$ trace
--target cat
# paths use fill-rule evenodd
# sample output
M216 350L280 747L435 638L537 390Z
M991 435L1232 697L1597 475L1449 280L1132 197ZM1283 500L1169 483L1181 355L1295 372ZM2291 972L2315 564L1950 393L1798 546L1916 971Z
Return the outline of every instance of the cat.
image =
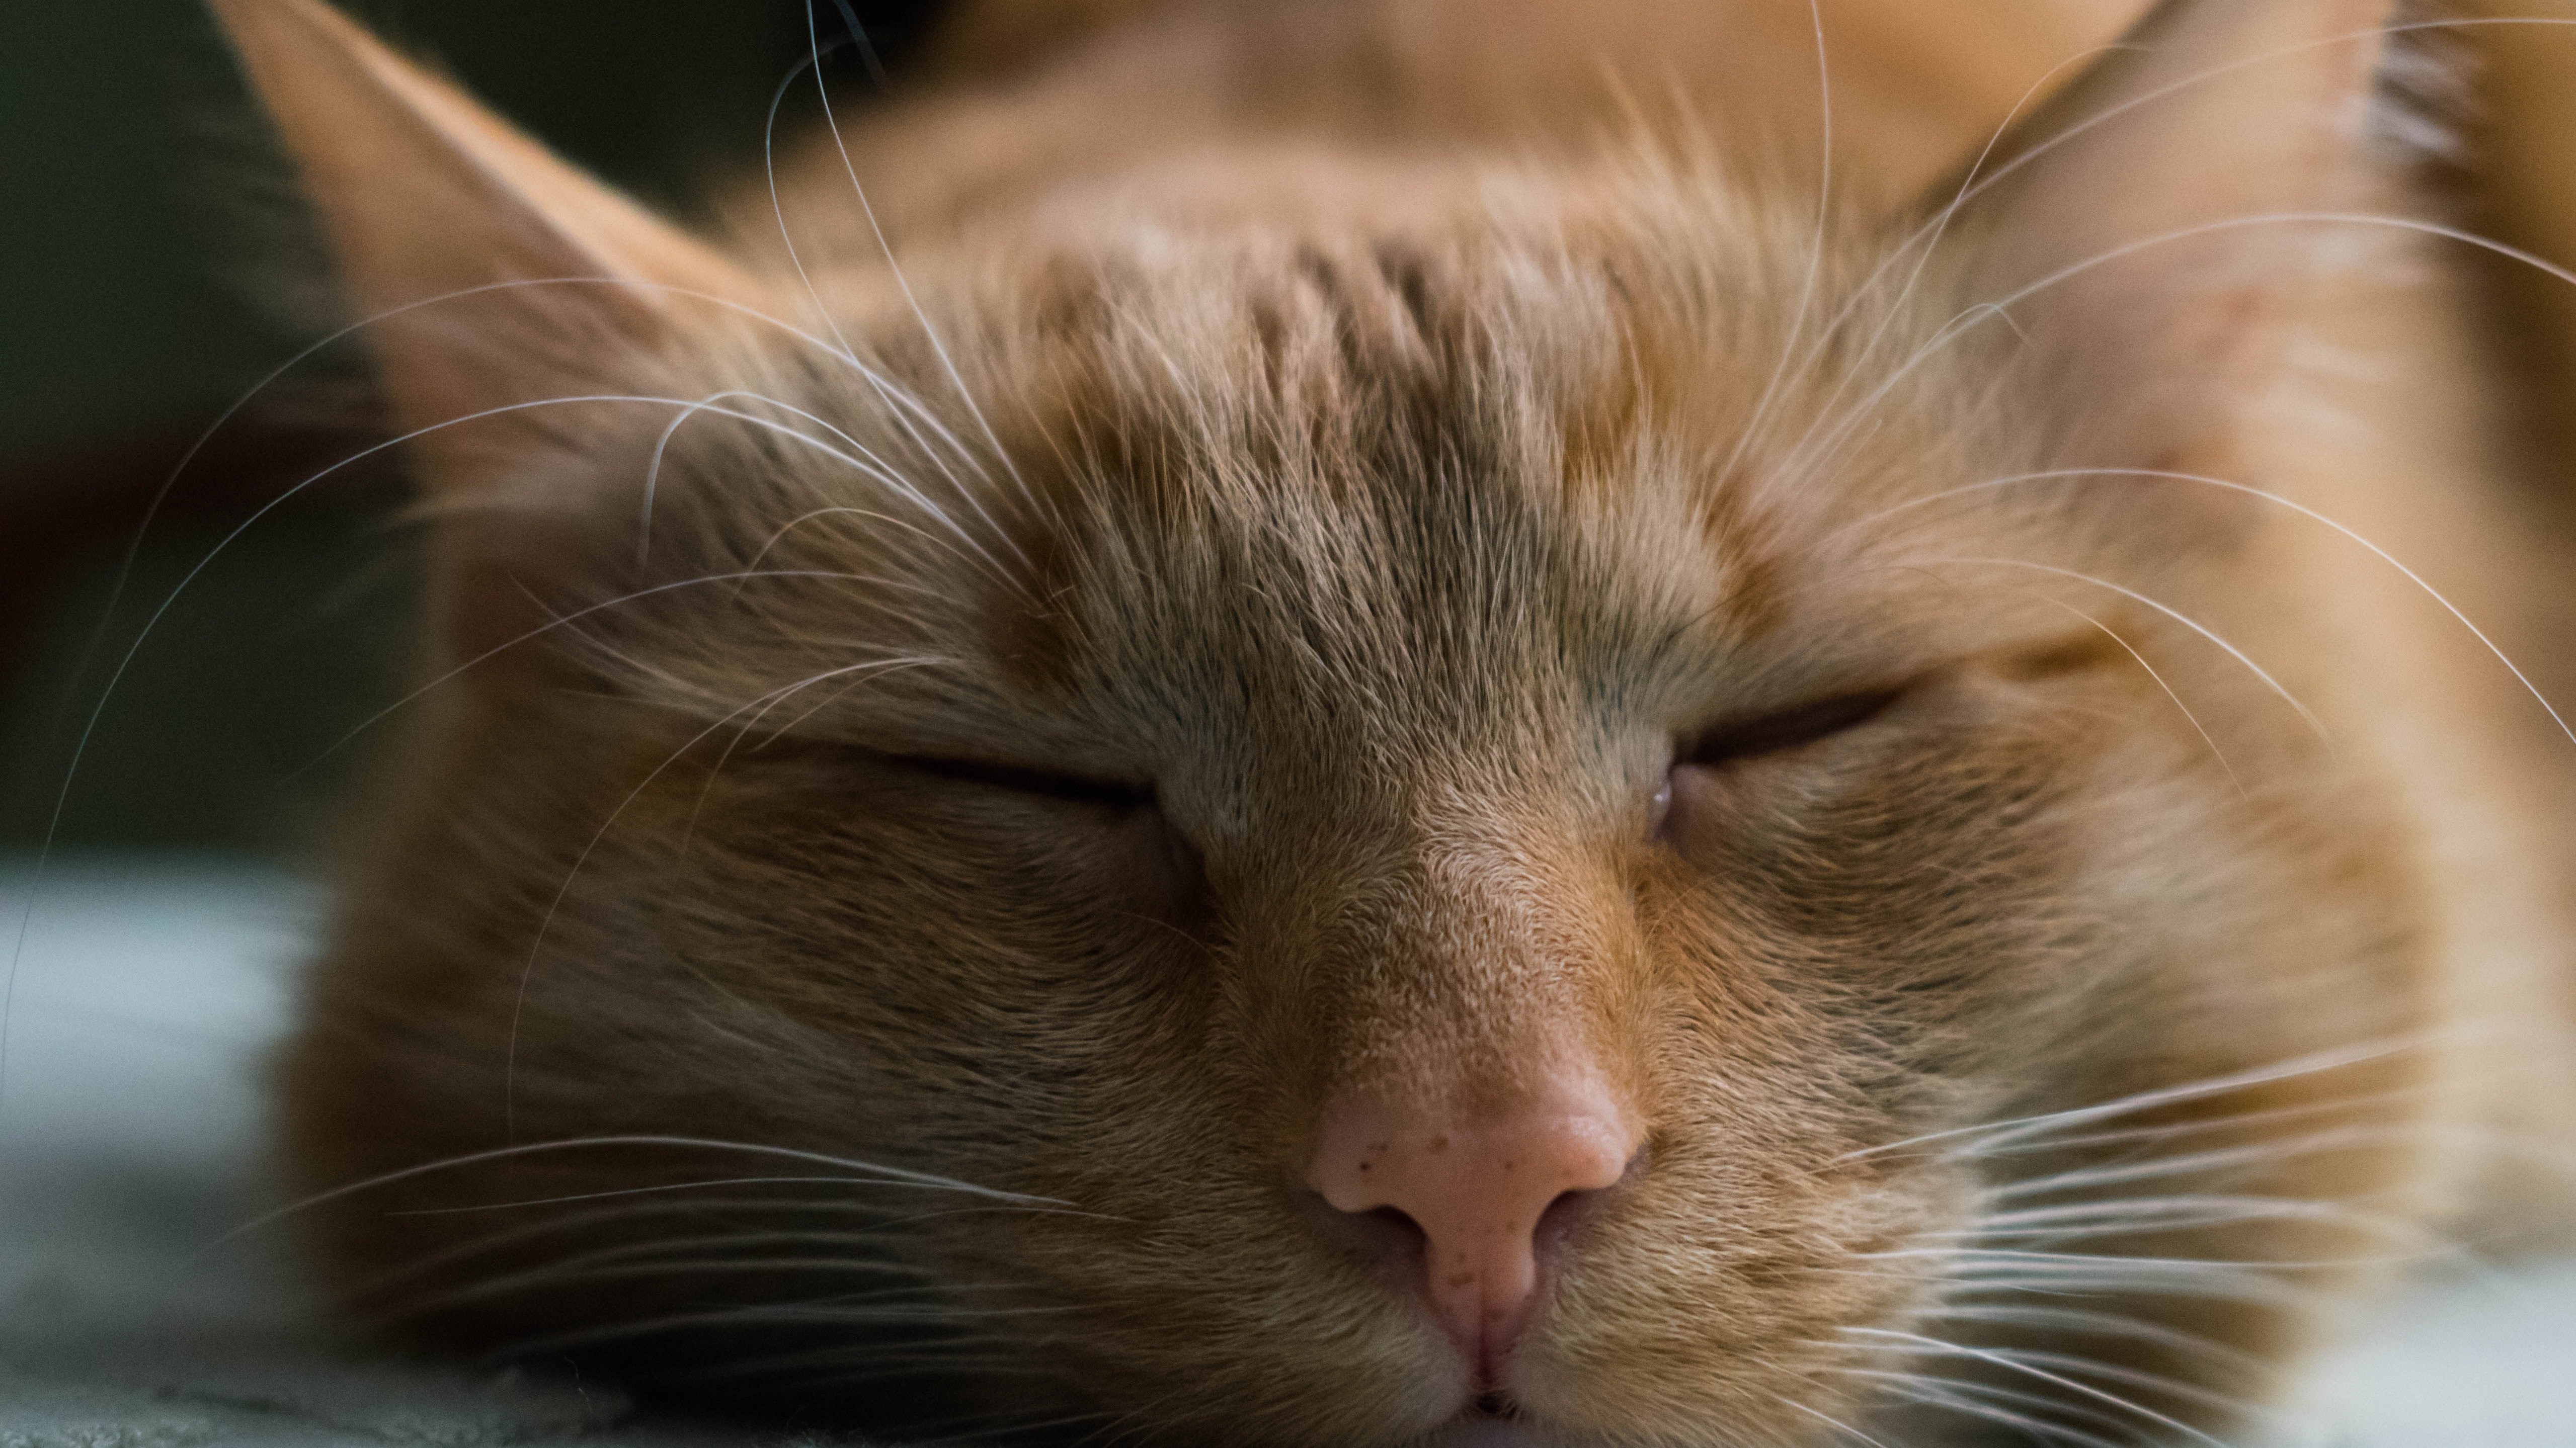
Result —
M2433 219L2423 221L2384 0L2167 0L2076 64L2121 6L2028 7L2030 53L1944 93L1890 49L1836 77L1807 5L1115 2L970 10L927 82L785 154L743 214L768 234L715 245L612 193L313 0L212 0L312 197L420 479L432 583L426 669L399 764L344 862L336 916L276 1073L279 1156L327 1286L353 1326L442 1350L607 1367L640 1384L887 1434L1318 1447L2204 1441L2261 1425L2308 1356L2393 1270L2567 1211L2517 1158L2576 1140L2569 871L2576 741L2508 662L2566 649L2535 603L2557 548L2494 482L2492 422Z

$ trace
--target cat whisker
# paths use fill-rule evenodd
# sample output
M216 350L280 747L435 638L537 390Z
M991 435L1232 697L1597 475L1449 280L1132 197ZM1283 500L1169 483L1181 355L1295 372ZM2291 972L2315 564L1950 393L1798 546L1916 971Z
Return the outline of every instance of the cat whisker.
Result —
M775 148L777 122L786 97L809 68L814 71L818 91L823 85L821 57L841 44L824 47L818 42L808 58L798 62L776 88L768 108L763 137L763 163L772 209L781 243L809 301L840 345L840 352L889 412L898 426L1006 544L1017 552L1017 545L984 508L972 488L949 467L943 454L921 430L924 425L946 442L950 451L977 467L964 445L925 408L906 408L906 394L893 380L861 361L829 305L823 299L796 245L777 183Z
M1910 234L1889 254L1892 260L1929 236L1933 239L1925 254L1926 262L1959 209L2024 168L2089 133L2135 111L2229 75L2323 49L2431 31L2460 30L2489 25L2576 25L2576 20L2536 17L2464 17L2453 19L2397 23L2283 47L2208 68L2094 112L2064 130L2032 145L1982 176L1977 176L1992 148L1992 142L1950 203ZM1945 346L1954 325L2008 315L2003 309L2029 294L2027 289L2002 302L1974 304L1939 330L1927 347ZM2576 284L2576 280L2540 257L2463 233L2452 238L2485 247ZM1847 415L1847 422L1867 414L1883 401L1890 388L1884 385ZM1794 460L1806 454L1808 443L1804 440L1791 455ZM1808 435L1811 440L1831 415L1824 414ZM1916 365L1910 360L1896 372L1900 377ZM1891 307L1889 316L1897 315L1899 309ZM2123 48L2111 45L2105 52Z
M504 1096L505 1132L515 1137L515 1066L528 989L552 923L584 865L620 817L660 776L689 752L742 714L756 710L754 722L776 703L819 682L869 670L880 670L895 665L929 661L920 659L866 660L815 674L747 703L706 727L656 765L613 809L576 857L538 925L519 983L505 1049Z
M2337 1202L2262 1196L2180 1195L2085 1201L2065 1205L1981 1214L1957 1231L1929 1234L1922 1240L1967 1239L1991 1240L2024 1235L2099 1235L2134 1231L2145 1226L2164 1231L2235 1225L2250 1221L2279 1220L2330 1221L2395 1234L2421 1231L2421 1227L2394 1216L2365 1212Z
M910 1339L899 1349L873 1343L860 1350L847 1345L727 1359L689 1370L681 1380L704 1383L797 1374L801 1380L817 1386L848 1384L972 1369L978 1376L1015 1376L1044 1381L1061 1381L1058 1371L1029 1363L998 1339L944 1336L932 1340Z
M802 1245L876 1252L901 1239L872 1229L773 1231L726 1223L724 1218L666 1211L590 1215L586 1221L569 1217L530 1228L496 1232L422 1256L403 1267L358 1284L353 1298L412 1304L428 1300L423 1294L401 1295L394 1290L404 1281L455 1268L457 1283L482 1293L491 1284L542 1284L554 1274L628 1265L707 1265L729 1260L716 1254L761 1245L786 1245L789 1238ZM891 1280L911 1279L923 1285L905 1290L919 1291L935 1285L967 1290L934 1267L887 1256L864 1257L838 1255L833 1260L853 1263L852 1269ZM603 1227L621 1234L605 1246L590 1246L542 1261L532 1260L531 1248L548 1237ZM657 1235L632 1235L645 1217L682 1215ZM468 1275L465 1269L475 1258L510 1252L514 1258ZM719 1232L691 1231L712 1222L724 1226Z
M2412 34L2503 26L2576 26L2576 19L2519 16L2515 17L2461 17L2388 23L2279 47L2208 67L2087 114L2083 119L2025 149L1963 189L1958 205L1975 198L2033 162L2082 136L2135 112L2197 87L2228 76L2322 50L2365 42L2380 42ZM2100 48L2106 53L2129 47L2114 45Z
M2058 63L2029 87L2004 119L1994 128L1949 201L1887 252L1851 295L1837 326L1870 294L1889 267L1920 245L1923 249L1907 281L1887 308L1854 367L1841 379L1805 435L1787 453L1792 461L1804 456L1819 433L1835 421L1833 409L1898 317L1958 215L1969 203L2018 170L2078 138L2110 118L2173 93L2230 74L2242 65L2268 63L2311 48L2305 45L2210 70L2169 87L2137 97L2029 146L1990 172L1986 166L2020 114L2067 70L2132 47L2118 43L2091 48ZM1880 399L1876 394L1853 411L1853 417L1866 412ZM1808 362L1811 366L1821 357L1822 337ZM1981 307L1979 315L1997 315Z
M771 698L741 724L718 757L700 787L679 842L684 850L693 842L703 810L726 766L730 764L736 752L774 707L792 695L784 694ZM848 689L880 677L901 667L914 667L944 661L924 658L895 661L882 671L854 675L842 689L833 691L792 719L772 730L754 749L766 748L842 697Z
M267 500L199 557L149 615L117 663L83 725L54 796L29 884L27 904L21 911L5 981L0 981L0 1103L4 1103L10 1015L16 986L47 865L83 763L108 706L149 638L188 588L243 535L284 504L357 463L413 441L484 420L548 407L588 404L643 404L686 408L692 404L682 399L636 394L585 394L539 399L487 408L418 427L361 449L317 471ZM383 315L390 316L411 308L399 308Z
M2019 1135L1999 1143L1980 1143L1965 1149L1964 1155L1991 1159L2046 1152L2057 1153L2073 1148L2144 1144L2166 1144L2180 1138L2218 1132L2240 1131L2254 1126L2271 1127L2315 1117L2353 1115L2369 1109L2422 1101L2427 1093L2423 1087L2410 1086L2383 1091L2334 1096L2285 1106L2255 1108L2132 1127L2118 1127L2069 1135ZM2409 1126L2383 1129L2415 1131L2429 1128ZM2349 1127L2328 1127L2324 1130L2344 1130Z
M486 1278L471 1283L415 1295L378 1314L380 1322L389 1323L473 1303L509 1298L540 1289L697 1277L720 1280L728 1291L763 1277L788 1274L800 1281L839 1276L920 1278L923 1285L898 1288L868 1297L938 1299L945 1283L902 1265L825 1256L802 1258L756 1257L688 1257L667 1260L569 1261ZM824 1314L821 1309L799 1305L798 1313L817 1321L868 1322L908 1320L901 1308L851 1307Z
M971 1365L979 1371L998 1368L1007 1375L1037 1380L1062 1381L1062 1371L1036 1361L1024 1342L1007 1335L962 1327L895 1339L871 1338L859 1344L846 1341L756 1355L737 1355L707 1366L707 1379L716 1380L806 1369L810 1381L864 1381L879 1374L948 1370ZM677 1330L700 1325L685 1322L662 1330ZM829 1377L813 1375L814 1368L828 1371Z
M2131 1314L2029 1303L1996 1304L1950 1303L1925 1310L1928 1317L1997 1326L2069 1331L2084 1335L2126 1338L2170 1349L2258 1380L2270 1367L2257 1355L2234 1346Z
M2008 318L2011 307L2098 268L2159 247L2250 228L2287 225L2375 227L2458 242L2538 270L2555 279L2576 287L2576 273L2523 249L2459 228L2408 217L2370 213L2319 211L2277 211L2222 218L2133 240L2072 262L2003 296L1970 304L1932 333L1931 337L1864 398L1857 410L1822 441L1817 458L1825 459L1860 419L1869 415L1915 370L1989 319Z
M222 1235L212 1245L219 1245L318 1205L438 1172L555 1152L592 1149L663 1148L678 1150L732 1152L841 1168L853 1172L852 1184L927 1185L986 1200L1019 1205L1074 1209L1074 1204L1059 1199L1029 1196L980 1186L952 1178L796 1148L680 1135L615 1133L511 1145L449 1157L380 1174L311 1195L258 1216Z
M2075 1259L2070 1254L2032 1253L2023 1262L1964 1262L1939 1258L1930 1265L1943 1274L1940 1286L1954 1299L1976 1300L2000 1294L2087 1299L2163 1299L2283 1307L2318 1299L2318 1288L2296 1280L2301 1270L2335 1275L2350 1271L2351 1264L2290 1264L2268 1268L2239 1262L2103 1257ZM2068 1255L2071 1260L2055 1265L2042 1259Z
M2226 776L2241 800L2248 800L2250 796L2241 779L2207 728L2167 680L2126 637L2092 614L2056 598L2041 594L2035 596L2082 619L2107 636L2135 661L2183 715Z
M1887 1443L1851 1425L1782 1394L1774 1392L1770 1396L1779 1404L1818 1421L1847 1438L1868 1448L1891 1448Z
M2176 1270L2148 1273L2098 1270L2055 1273L2010 1273L1992 1269L1961 1272L1942 1285L1950 1300L1982 1301L1996 1298L2019 1303L2033 1298L2084 1301L2129 1299L2221 1304L2301 1313L2329 1300L2330 1286L2306 1285L2275 1274L2205 1267L2198 1270Z
M920 656L889 660L871 661L871 671L848 676L841 687L830 692L793 718L773 729L761 742L763 747L792 732L816 714L835 703L851 689L882 677L884 673L949 663L955 660L939 657ZM747 721L737 735L737 742L759 724L768 713L793 694L772 699ZM806 681L796 686L799 691L820 679ZM716 769L721 770L725 760L720 760ZM726 758L732 753L729 746Z
M946 548L951 546L947 541L927 532L912 521L873 509L847 505L828 505L811 509L791 519L769 535L746 566L748 570L758 570L791 532L803 525L826 517L847 516L860 518L898 528ZM917 585L906 585L911 591L937 597L931 590Z
M607 1226L626 1228L653 1216L680 1216L703 1221L722 1211L741 1212L762 1210L761 1203L741 1202L724 1205L667 1202L570 1214L478 1235L418 1257L402 1265L350 1284L348 1294L354 1301L386 1298L403 1284L500 1253L525 1249L550 1237ZM880 1232L891 1238L895 1227L905 1219L894 1219L875 1228L846 1232L843 1236L848 1245L874 1245ZM801 1212L829 1211L835 1204L809 1203L792 1206L782 1203L778 1207ZM929 1268L919 1268L915 1273L926 1278L936 1275ZM853 1203L836 1204L851 1211L864 1210ZM887 1271L892 1274L898 1265L888 1262Z
M812 0L806 0L806 16L816 75L816 86L833 146L894 282L961 402L982 432L995 457L1031 504L1035 496L1012 460L910 285L858 176L821 75L820 44ZM855 34L856 16L849 16ZM975 461L961 449L971 466Z
M2408 1129L2363 1128L2331 1131L2117 1164L2077 1167L2045 1175L2006 1181L1993 1188L1990 1195L1999 1200L2052 1195L2073 1190L2199 1174L2235 1167L2266 1168L2300 1157L2338 1151L2373 1149L2416 1140Z
M1000 1438L1011 1438L1099 1421L1104 1415L1097 1412L1086 1411L1036 1419L1014 1413L989 1413L951 1417L923 1430L931 1435L925 1442L925 1448L945 1448L949 1444L964 1445ZM970 1424L979 1422L991 1425L969 1430L944 1425L953 1424Z
M553 1260L543 1271L646 1260L689 1261L688 1252L721 1248L728 1250L785 1245L840 1247L854 1246L873 1247L888 1239L889 1234L878 1229L802 1228L757 1228L734 1226L712 1233L644 1237L619 1241ZM865 1269L890 1273L927 1272L922 1268L892 1260L865 1263Z
M742 1216L776 1215L785 1217L854 1216L874 1218L866 1227L807 1232L840 1245L867 1246L904 1240L906 1233L924 1224L984 1212L1051 1212L1055 1209L1001 1205L894 1214L881 1205L856 1200L731 1198L725 1199L664 1199L614 1204L584 1211L554 1214L464 1239L355 1285L354 1296L377 1295L401 1282L482 1257L572 1233L593 1233L606 1226L624 1230L653 1217L680 1217L692 1222L724 1223L736 1236L752 1230L730 1219ZM610 1252L678 1239L657 1237L636 1239Z
M2089 480L2128 477L2185 483L2239 493L2301 515L2334 531L2373 554L2440 606L2508 671L2572 743L2576 743L2576 730L2515 661L2451 599L2377 543L2337 519L2274 492L2223 478L2161 469L2083 468L2047 470L1948 489L1901 503L1834 531L1838 533L1943 500L2033 482ZM2561 273L2565 280L2576 286L2576 273ZM2460 235L2452 239L2475 239Z
M1870 336L1819 409L1819 425L1841 401L1850 383L1872 360L1919 285L1951 224L1975 193L1980 176L2019 118L2042 96L2052 90L2060 78L2127 47L2114 43L2089 47L2058 62L2025 90L1992 130L1961 178L1956 193L1936 214L1885 254L1852 292L1844 307L1815 343L1802 365L1813 367L1821 361L1825 342L1846 324L1892 266L1920 246L1912 270L1886 306ZM1802 451L1814 435L1812 430L1789 450L1792 458Z
M2114 1277L2139 1281L2220 1280L2239 1283L2265 1281L2283 1274L2342 1271L2359 1266L2384 1266L2411 1260L2403 1257L2381 1256L2308 1259L2226 1259L2114 1254L2089 1254L2047 1250L1961 1245L1889 1249L1857 1256L1864 1261L1926 1260L1939 1263L1961 1282L2102 1280Z
M903 1326L939 1327L941 1341L960 1339L971 1341L987 1335L950 1330L937 1315L917 1313L890 1315L855 1309L844 1312L818 1307L766 1306L666 1314L550 1333L524 1335L503 1345L499 1356L530 1357L604 1346L656 1335L718 1327L837 1327L851 1329ZM1011 1346L1010 1340L995 1336L988 1338L996 1348Z
M1897 1329L1849 1327L1842 1330L1848 1335L1908 1343L1926 1352L1975 1360L2042 1381L2116 1408L2132 1412L2160 1426L2216 1448L2228 1448L2218 1438L2166 1414L2051 1370L2061 1364L2040 1365L2023 1359L2027 1356L2002 1350L1979 1349ZM2155 1379L2159 1388L2197 1397L2199 1390L2148 1374L2119 1370L2115 1380ZM2092 1370L2111 1372L2107 1365L2090 1364ZM2250 1405L2231 1403L2234 1408L2245 1409ZM2041 1355L2053 1359L2062 1355Z
M1893 1142L1843 1153L1829 1160L1828 1166L1936 1144L1956 1143L1955 1150L1992 1150L1995 1146L2166 1106L2223 1096L2281 1082L2372 1064L2425 1048L2441 1033L2430 1032L2325 1050L2267 1065L2149 1089L2089 1105L1925 1133Z
M2141 1438L2112 1439L2079 1427L2031 1416L2031 1412L2044 1412L2136 1435L2137 1425L2106 1411L2034 1393L1924 1373L1865 1369L1844 1369L1846 1376L1882 1384L1881 1392L1901 1402L1934 1408L2015 1429L2042 1443L2071 1443L2080 1448L2140 1448Z
M2144 593L2096 575L2028 560L1993 557L1963 557L1914 560L1925 566L1986 566L2024 569L2097 586L2150 608L2177 622L2218 646L2284 700L2329 748L2333 741L2323 724L2305 704L2236 645L2188 615Z
M919 591L916 585L880 576L832 570L765 570L756 567L740 571L705 575L658 584L578 608L487 649L450 668L364 719L290 774L289 779L309 771L388 718L446 684L503 653L600 612L685 589L723 582L733 582L738 590L750 582L762 579L836 581Z
M1818 75L1821 135L1818 194L1813 238L1798 301L1782 351L1727 459L1717 471L1719 478L1731 477L1751 442L1760 432L1789 375L1791 361L1796 357L1822 279L1831 215L1834 137L1830 67L1821 11L1821 0L1808 0Z
M399 1210L386 1213L387 1217L436 1216L498 1212L564 1204L706 1190L711 1188L762 1185L889 1185L946 1191L946 1186L906 1182L885 1182L852 1176L765 1176L721 1178L677 1183L670 1183L453 1207ZM834 1204L827 1201L800 1202L790 1199L739 1197L726 1200L728 1204L772 1204L789 1208L811 1208ZM704 1205L695 1198L689 1205Z
M2069 1353L2030 1349L1997 1349L1997 1355L2019 1365L2038 1365L2066 1374L2078 1374L2150 1392L2167 1394L2229 1415L2252 1420L2279 1420L2278 1411L2238 1396L2163 1374Z
M762 394L734 388L709 394L667 422L651 454L642 491L638 561L648 556L651 524L659 478L672 440L688 420L705 414L748 422L804 444L853 469L937 519L991 576L1007 586L1024 589L1024 584L953 518L858 440L813 412ZM730 399L763 402L826 430L847 447L845 452L799 431L719 404Z
M1101 1415L1100 1426L1076 1441L1072 1448L1087 1448L1096 1443L1117 1441L1119 1435L1132 1439L1157 1410L1192 1390L1184 1386L1136 1403L1118 1413Z
M785 320L731 298L698 289L637 278L606 276L519 278L449 290L377 312L336 328L278 363L230 402L188 444L149 500L111 579L100 620L86 641L70 674L75 684L87 672L122 600L152 527L178 483L204 449L252 403L304 363L361 332L415 312L477 297L532 288L595 286L642 292L710 304L774 329L837 359L849 360L829 342Z

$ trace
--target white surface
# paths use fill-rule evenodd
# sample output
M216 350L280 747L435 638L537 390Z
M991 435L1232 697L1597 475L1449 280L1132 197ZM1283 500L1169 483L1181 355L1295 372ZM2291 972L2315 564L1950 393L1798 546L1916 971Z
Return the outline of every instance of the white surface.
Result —
M580 1442L618 1448L769 1442L635 1422L622 1399L600 1391L369 1361L311 1326L274 1233L222 1239L259 1213L256 1057L279 1024L315 902L307 891L275 877L212 870L54 868L38 892L17 974L0 1095L0 1448L195 1448L199 1445L481 1445ZM2576 1448L2576 1264L2423 1291L2319 1373L2286 1440L2296 1448ZM0 877L0 963L5 963L29 897L24 874Z
M310 1448L394 1444L461 1448L574 1441L610 1448L701 1448L778 1443L777 1435L716 1437L634 1422L623 1398L594 1389L384 1362L345 1349L311 1322L277 1233L226 1234L260 1214L257 1057L283 1018L289 976L309 931L311 894L275 877L198 869L56 869L43 880L18 963L0 1091L0 1448ZM6 967L29 895L24 873L0 877L0 967Z

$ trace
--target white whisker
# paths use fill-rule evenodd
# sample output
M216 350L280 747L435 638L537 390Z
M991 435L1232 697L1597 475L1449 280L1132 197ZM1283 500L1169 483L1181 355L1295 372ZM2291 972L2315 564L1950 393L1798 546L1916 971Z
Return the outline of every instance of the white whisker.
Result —
M263 1214L223 1234L212 1245L220 1245L312 1207L429 1174L550 1152L611 1148L650 1147L749 1154L843 1169L853 1173L852 1183L931 1187L1000 1202L1071 1209L1075 1205L1061 1200L1001 1191L947 1177L801 1149L683 1135L624 1134L589 1136L492 1148L391 1171L316 1193Z
M1033 503L1034 497L979 405L944 343L910 285L861 182L833 111L828 88L822 82L817 48L816 85L826 118L826 127L844 171L892 277L962 403L983 432L993 454ZM819 46L812 0L806 2L810 46Z
M1974 1140L1983 1148L2042 1136L2064 1128L2108 1120L2159 1107L2231 1094L2275 1083L2369 1064L2424 1048L2438 1032L2342 1047L2263 1066L2174 1085L2153 1088L2091 1105L1933 1132L1843 1154L1832 1159L1833 1165L1935 1143Z
M2336 519L2272 491L2217 477L2169 470L2128 468L2075 468L2027 473L1944 490L1901 503L1837 529L1828 537L1946 499L2034 482L2090 480L2118 477L2180 482L2226 490L2249 496L2296 513L2329 528L2375 555L2438 604L2504 666L2572 743L2576 743L2576 730L2517 663L2450 599L2380 545ZM2576 284L2576 274L2569 274L2570 284Z
M1901 1372L1873 1369L1841 1368L1844 1376L1883 1384L1881 1392L1905 1403L1931 1407L2020 1430L2041 1442L2070 1442L2081 1448L2139 1448L2139 1439L2115 1440L2072 1426L2035 1417L2018 1409L2039 1410L2135 1434L2135 1425L2105 1411L2025 1391L1943 1377L1920 1371Z
M1772 1393L1772 1397L1783 1406L1817 1420L1835 1431L1867 1448L1890 1448L1887 1444L1851 1425L1779 1393Z
M1819 82L1821 122L1819 179L1814 233L1807 267L1786 341L1771 373L1718 476L1731 477L1751 442L1760 432L1787 379L1821 283L1831 217L1834 135L1830 70L1820 0L1808 0Z
M699 415L714 415L752 423L808 446L870 478L938 520L1002 583L1017 585L1018 581L996 558L922 492L844 430L805 409L756 392L728 388L699 399L666 424L652 451L642 491L639 560L646 556L658 482L669 444L682 426ZM727 399L760 401L824 428L847 446L847 453L791 428L719 404Z
M1882 1328L1854 1327L1843 1329L1849 1334L1907 1342L1935 1354L1965 1357L2025 1375L2140 1416L2163 1427L2179 1432L2214 1448L2228 1448L2219 1439L2176 1418L2031 1363L2019 1360L2011 1353L1972 1348L1917 1334Z
M2241 799L2250 799L2250 795L2225 755L2202 722L2164 677L2127 638L2091 613L2046 595L2037 595L2047 602L2080 618L2110 638L2130 656L2178 709L2210 752Z
M823 671L755 699L711 723L658 763L612 810L577 855L539 923L517 988L505 1052L504 1095L505 1132L515 1137L515 1064L528 990L549 931L582 868L617 821L663 773L701 743L745 713L755 711L754 720L788 697L825 680L900 666L942 661L927 656L868 660Z

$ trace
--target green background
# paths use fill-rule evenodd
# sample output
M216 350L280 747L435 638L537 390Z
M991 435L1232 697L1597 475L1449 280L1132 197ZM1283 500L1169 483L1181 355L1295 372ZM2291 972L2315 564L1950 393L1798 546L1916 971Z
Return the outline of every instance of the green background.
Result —
M144 539L118 614L100 627L109 593L153 487L225 405L309 339L276 305L275 239L296 233L282 171L207 15L194 0L0 3L0 583L19 604L0 616L0 853L30 849L52 829L60 847L292 852L313 848L326 800L366 754L365 743L313 762L336 738L396 695L413 572L391 515L398 490L382 470L335 479L250 528L181 593L116 686L53 829L64 766L109 673L143 621L259 500L318 467L232 464L232 496L220 496L226 459L211 455ZM607 178L684 212L686 197L756 157L770 93L807 46L803 0L415 0L346 6L403 45L444 65L502 111ZM247 432L300 407L325 418L355 390L348 368L309 368L269 396ZM873 37L897 59L924 6L880 3L860 7Z

